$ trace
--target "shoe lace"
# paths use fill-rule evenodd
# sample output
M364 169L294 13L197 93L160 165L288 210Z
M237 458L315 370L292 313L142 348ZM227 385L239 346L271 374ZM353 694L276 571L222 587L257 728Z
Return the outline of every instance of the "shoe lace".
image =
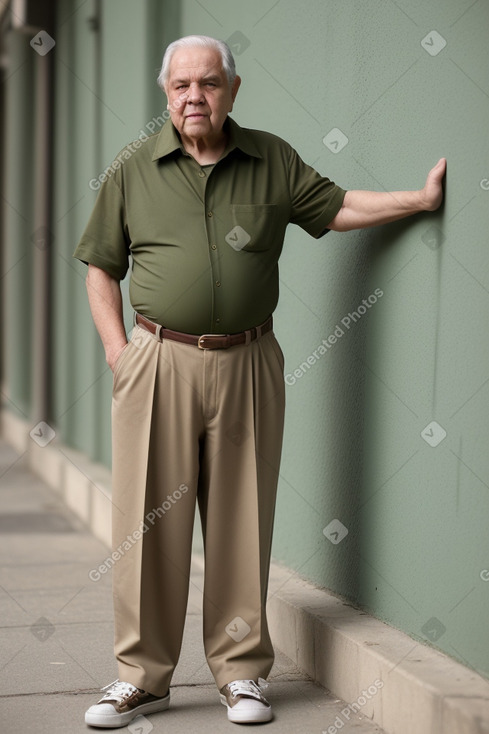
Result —
M121 702L139 690L139 689L127 682L117 679L100 690L102 691L106 691L105 695L102 697L101 701L110 699L111 700L116 700Z
M229 683L229 689L233 697L240 695L250 695L254 698L264 699L261 692L270 686L263 678L258 678L258 683L253 680L236 680Z

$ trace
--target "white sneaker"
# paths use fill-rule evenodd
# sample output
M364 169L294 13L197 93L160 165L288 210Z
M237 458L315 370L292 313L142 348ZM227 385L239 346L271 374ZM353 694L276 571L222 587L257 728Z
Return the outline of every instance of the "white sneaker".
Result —
M262 689L268 686L267 682L260 678L257 683L252 680L235 680L224 686L220 691L221 703L227 706L227 716L230 721L236 723L252 723L267 722L272 719L272 711L271 706L262 693Z
M92 726L108 728L115 728L124 726L141 714L147 714L165 710L169 707L170 693L163 697L158 697L137 688L131 684L118 680L101 689L105 694L98 702L87 710L85 716L85 723Z

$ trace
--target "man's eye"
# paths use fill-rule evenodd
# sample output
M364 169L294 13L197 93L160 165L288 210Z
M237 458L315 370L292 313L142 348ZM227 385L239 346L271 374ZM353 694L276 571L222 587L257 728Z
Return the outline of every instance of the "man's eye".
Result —
M207 84L206 82L206 86L211 87L216 87L216 84L212 82L208 82Z

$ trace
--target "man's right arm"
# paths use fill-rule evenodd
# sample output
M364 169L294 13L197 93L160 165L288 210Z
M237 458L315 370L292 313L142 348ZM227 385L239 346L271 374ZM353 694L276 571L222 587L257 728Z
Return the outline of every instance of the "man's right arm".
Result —
M104 347L107 362L112 371L119 356L127 344L127 339L124 327L122 297L119 281L103 270L89 263L86 281L89 304L94 322Z

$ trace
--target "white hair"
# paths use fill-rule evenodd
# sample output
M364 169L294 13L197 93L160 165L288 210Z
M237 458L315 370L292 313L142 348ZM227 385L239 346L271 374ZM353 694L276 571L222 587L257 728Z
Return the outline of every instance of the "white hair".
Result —
M181 48L196 47L211 48L217 50L221 55L222 65L231 86L236 76L235 60L229 47L224 41L207 36L199 35L189 35L176 40L168 46L163 57L162 66L157 81L163 91L168 80L170 63L174 53Z

